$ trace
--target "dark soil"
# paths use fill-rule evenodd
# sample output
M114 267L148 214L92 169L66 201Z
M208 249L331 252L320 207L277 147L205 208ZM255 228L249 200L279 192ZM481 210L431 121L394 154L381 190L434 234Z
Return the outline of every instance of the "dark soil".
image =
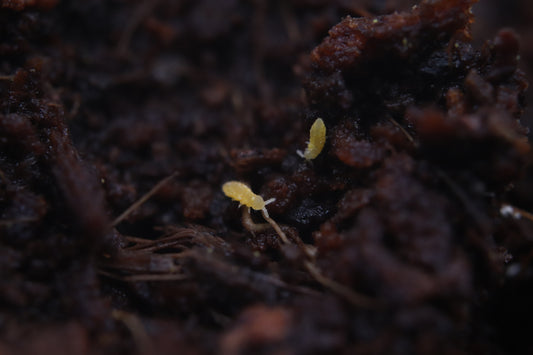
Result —
M533 68L533 4L529 1L482 0L470 11L476 0L394 0L192 1L0 0L0 354L439 354L533 354L533 187L533 167L527 127L533 122L526 78ZM289 239L285 243L255 210L250 214L220 191L223 182L241 180L264 198L276 198L267 210ZM328 128L325 148L317 158L308 162L295 153L305 148L312 122L320 116Z

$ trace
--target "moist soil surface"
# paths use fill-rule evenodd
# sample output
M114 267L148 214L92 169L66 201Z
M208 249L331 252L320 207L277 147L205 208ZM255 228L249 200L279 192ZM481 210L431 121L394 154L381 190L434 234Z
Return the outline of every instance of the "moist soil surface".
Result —
M527 78L533 66L533 6L530 1L448 0L273 1L67 0L0 0L0 354L533 354L533 214L533 168L528 133L532 118ZM231 180L243 182L264 199L276 199L262 210L248 209L252 191L237 202L224 195L221 186ZM308 160L296 154L321 137L310 137L309 129L317 117L324 119L327 142L316 158Z

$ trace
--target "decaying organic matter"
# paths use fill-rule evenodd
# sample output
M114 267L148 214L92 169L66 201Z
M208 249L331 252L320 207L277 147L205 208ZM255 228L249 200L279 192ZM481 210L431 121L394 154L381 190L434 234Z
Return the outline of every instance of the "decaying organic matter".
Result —
M530 1L470 0L250 1L228 0L46 1L0 0L0 353L113 354L245 354L278 353L303 354L521 354L533 352L530 340L533 290L533 228L532 157L527 128L532 121L527 85L533 62ZM277 220L275 229L224 196L220 186L231 180L248 182L250 191L276 200L268 205L269 218ZM310 163L294 153L309 140L309 126L320 116L328 130L327 143ZM499 26L516 23L517 31Z

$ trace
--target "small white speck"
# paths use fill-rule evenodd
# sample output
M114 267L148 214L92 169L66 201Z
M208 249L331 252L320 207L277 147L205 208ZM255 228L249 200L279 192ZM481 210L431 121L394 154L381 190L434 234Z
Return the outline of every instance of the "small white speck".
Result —
M519 219L521 218L521 214L512 207L513 206L507 205L502 205L500 209L500 214L504 217L511 217L515 219Z

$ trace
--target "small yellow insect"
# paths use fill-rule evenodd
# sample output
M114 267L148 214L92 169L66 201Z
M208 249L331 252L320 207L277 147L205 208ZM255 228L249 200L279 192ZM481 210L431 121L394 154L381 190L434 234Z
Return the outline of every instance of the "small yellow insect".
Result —
M291 243L285 234L279 226L269 215L265 206L275 201L275 198L271 198L266 201L259 195L255 194L246 184L238 181L230 181L223 184L222 189L225 195L237 201L242 205L248 206L248 210L243 210L243 224L244 222L244 217L248 214L247 219L251 219L249 216L249 208L261 211L264 218L270 224L280 237L285 244L289 244Z
M325 145L326 137L326 128L324 123L322 119L318 117L313 124L310 130L310 138L306 150L302 153L299 149L297 152L298 155L307 160L311 160L316 158L320 153Z
M255 210L262 210L268 217L268 213L265 206L275 201L275 198L272 198L266 201L259 195L255 194L247 185L241 182L237 181L230 181L225 183L222 187L222 189L225 195L237 201L242 205L244 205Z

